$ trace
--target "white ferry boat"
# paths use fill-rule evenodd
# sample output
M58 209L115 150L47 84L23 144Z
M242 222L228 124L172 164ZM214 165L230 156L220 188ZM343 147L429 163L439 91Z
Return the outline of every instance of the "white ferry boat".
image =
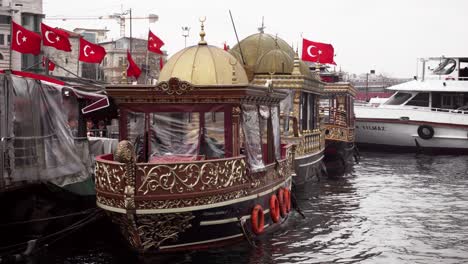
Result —
M439 57L419 60L422 67L421 76L415 76L415 80L387 88L396 92L389 99L379 105L373 104L355 106L356 122L356 141L360 147L377 147L382 150L405 149L468 153L468 57Z

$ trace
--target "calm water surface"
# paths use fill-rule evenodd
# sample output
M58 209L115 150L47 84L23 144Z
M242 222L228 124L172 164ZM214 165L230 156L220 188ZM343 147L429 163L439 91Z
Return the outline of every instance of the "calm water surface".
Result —
M95 231L89 231L84 237L71 242L64 242L59 249L52 249L36 262L43 263L243 263L468 263L468 156L431 156L416 154L390 154L363 152L360 164L355 165L350 173L342 177L334 179L326 179L307 185L308 191L301 190L296 194L305 218L301 217L298 213L294 213L282 229L257 242L255 248L240 244L224 249L190 253L137 258L130 253L117 235L104 239Z

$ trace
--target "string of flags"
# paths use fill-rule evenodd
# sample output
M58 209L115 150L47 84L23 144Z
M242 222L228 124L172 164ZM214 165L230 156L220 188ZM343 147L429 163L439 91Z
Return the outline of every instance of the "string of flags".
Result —
M41 35L33 31L31 31L12 21L12 34L11 49L20 53L27 54L39 55L41 51L41 45L55 48L55 49L67 52L72 52L72 46L70 42L70 35L67 31L60 29L51 27L41 22ZM90 42L81 37L79 38L79 53L78 60L87 63L101 63L106 55L107 53L104 47ZM148 51L161 55L163 55L161 48L165 43L153 33L149 30L148 39ZM134 61L129 51L127 51L127 58L128 62L127 75L129 77L133 76L138 79L142 71ZM44 56L42 62L44 68L48 60L48 71L53 71L55 67L54 63ZM163 66L163 60L161 56L159 62L161 70Z
M41 35L33 31L31 31L12 21L12 34L11 49L24 54L28 54L39 55L41 51L41 45L55 48L55 49L67 52L71 52L72 46L69 39L70 35L67 31L60 29L51 27L41 22ZM316 42L308 40L304 38L302 48L302 60L319 63L324 63L336 65L334 58L334 49L331 44ZM91 43L80 36L79 43L79 56L77 60L88 63L101 63L107 54L105 48L97 44ZM163 55L161 48L166 44L149 29L148 35L147 50L156 54ZM132 76L138 79L142 71L135 62L132 57L130 51L127 51L127 57L128 63L127 74L128 78ZM43 64L45 67L46 61L49 61L48 69L51 71L55 68L55 64L45 57L43 57ZM163 67L163 60L160 56L159 61L160 71ZM223 50L229 51L229 47L225 42Z

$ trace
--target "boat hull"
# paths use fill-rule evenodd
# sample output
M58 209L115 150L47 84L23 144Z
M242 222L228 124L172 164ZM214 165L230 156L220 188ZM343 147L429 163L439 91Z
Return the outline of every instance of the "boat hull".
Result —
M293 178L293 181L296 186L303 185L308 182L314 179L318 179L322 174L323 161L324 155L323 150L317 152L297 157L294 160L294 170L295 174Z
M199 206L198 211L191 208L179 210L175 213L166 212L156 213L149 211L137 213L133 216L117 212L107 211L113 222L119 225L122 233L130 244L131 248L140 253L155 252L163 252L193 250L213 248L224 246L244 240L251 240L263 234L274 230L287 220L288 216L280 217L280 221L276 223L272 221L269 204L270 199L273 194L277 195L280 188L290 188L291 182L291 177L272 188L259 193L246 196L242 196L244 192L239 190L232 198L217 204ZM257 204L263 208L265 230L259 235L254 234L251 220L252 210ZM209 197L204 201L210 201ZM210 199L220 199L214 197Z
M274 229L287 219L285 208L291 208L292 167L293 159L292 144L282 148L283 159L267 165L260 170L254 171L248 170L245 156L241 156L222 159L169 163L135 163L134 159L124 163L114 161L112 154L96 157L96 195L98 207L103 208L117 225L132 248L139 253L173 251L218 247L240 240L250 240ZM272 199L276 217L279 213L278 209L283 208L281 217L274 223L269 211ZM119 160L130 152L121 151L116 155ZM279 200L276 204L273 195Z
M349 142L330 140L326 140L326 146L325 150L324 163L327 169L328 174L331 176L341 174L345 172L350 169L353 163L353 156L355 153L355 147L354 142Z
M468 153L468 125L457 125L440 123L411 121L407 120L384 119L358 118L356 124L356 141L359 147L367 148L372 147L376 147L382 150L425 150L433 152L441 152ZM418 130L423 126L433 128L433 137L426 139L422 138Z

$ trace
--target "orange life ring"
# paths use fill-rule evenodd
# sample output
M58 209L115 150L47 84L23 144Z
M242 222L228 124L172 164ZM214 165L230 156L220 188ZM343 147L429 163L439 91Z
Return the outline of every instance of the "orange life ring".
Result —
M269 204L270 202L270 214L273 222L276 223L280 220L280 209L279 202L276 195L273 194L270 199Z
M291 210L291 193L289 189L287 188L285 188L284 191L284 195L286 208L286 212L289 213Z
M285 189L281 188L278 191L278 196L280 208L280 213L282 217L285 217L287 213L286 205L285 201L284 190Z
M261 234L264 230L264 217L263 208L259 205L257 204L253 209L251 215L251 220L252 228L253 232L257 235Z

